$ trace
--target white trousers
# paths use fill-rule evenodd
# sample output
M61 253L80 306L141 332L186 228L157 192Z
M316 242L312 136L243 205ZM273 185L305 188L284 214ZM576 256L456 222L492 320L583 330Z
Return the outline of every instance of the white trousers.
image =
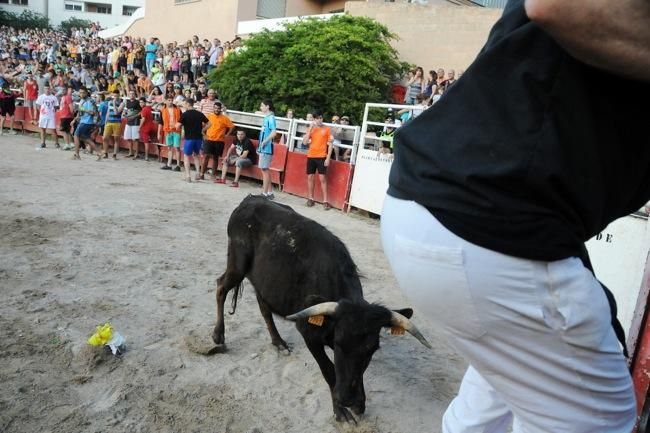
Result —
M444 331L449 340L470 364L461 384L459 392L443 416L442 433L506 433L514 417L513 433L631 433L636 419L636 406L632 383L621 349L611 326L611 314L603 289L588 269L575 257L548 263L518 258L491 251L463 240L442 226L427 209L415 203L386 196L380 227L384 250L401 288L420 312Z

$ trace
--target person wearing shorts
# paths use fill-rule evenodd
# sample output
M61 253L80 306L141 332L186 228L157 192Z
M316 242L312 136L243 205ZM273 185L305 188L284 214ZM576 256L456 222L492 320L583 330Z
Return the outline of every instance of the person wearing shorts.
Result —
M116 89L112 94L108 101L108 111L103 133L104 152L107 152L111 139L113 142L113 153L112 158L116 161L119 148L119 141L120 139L122 112L124 108L124 104L120 98L119 93Z
M178 123L176 125L177 128L183 127L185 135L185 140L183 150L186 160L184 165L186 173L186 181L191 183L191 168L192 158L197 171L196 178L197 182L201 177L201 162L200 153L202 148L205 131L211 126L206 116L202 113L194 108L195 99L189 98L185 101L186 112L182 113Z
M36 104L39 108L40 113L38 126L42 130L40 131L41 141L41 149L46 147L45 139L48 129L54 135L55 147L58 148L60 147L56 130L56 123L55 118L56 110L59 105L58 100L55 96L51 94L51 89L49 85L44 85L44 93L37 98Z
M140 141L144 144L145 154L145 160L149 162L149 146L152 141L151 137L156 133L157 129L153 119L153 115L151 102L148 102L144 96L140 98L141 113L140 128L139 127Z
M24 102L24 106L29 109L31 117L31 123L35 124L37 118L37 114L36 101L38 97L39 91L39 87L37 82L34 78L32 72L28 72L26 81L24 82L23 89L23 94L25 95Z
M239 187L239 180L242 169L251 166L255 163L256 155L255 149L253 145L246 135L245 130L237 130L236 139L230 147L225 157L222 162L222 173L220 178L215 179L214 183L224 184L229 166L235 166L235 177L230 186L233 187Z
M308 199L305 206L311 207L315 205L314 196L314 176L317 171L323 196L323 206L325 211L331 208L328 202L326 172L330 162L330 158L332 153L333 139L330 128L323 125L323 115L319 110L313 113L314 119L309 129L303 137L303 143L309 145L307 156L307 165Z
M262 196L270 200L274 200L274 195L272 191L272 185L270 177L269 169L271 165L273 154L273 140L276 134L276 122L273 104L270 99L264 99L260 105L260 110L265 116L263 120L262 127L259 137L259 142L257 152L259 156L259 160L258 167L262 170L263 184L263 189Z
M211 126L206 132L206 138L204 144L204 149L203 171L200 178L203 179L209 165L210 159L212 159L213 166L212 175L212 179L214 182L217 178L216 172L219 158L223 153L225 136L231 134L235 127L230 118L222 113L223 107L222 102L216 101L213 104L212 113L206 114Z
M135 91L131 90L129 92L129 97L125 103L125 111L123 114L127 122L124 132L124 139L128 144L129 152L126 157L130 157L137 158L138 154L139 141L140 137L140 114L141 110L140 103L135 96Z
M65 87L64 94L61 99L60 106L60 125L59 129L63 134L65 143L63 149L64 150L73 150L71 131L71 125L74 118L73 109L72 88L68 86Z
M78 125L74 132L75 152L72 159L78 160L80 159L79 150L81 141L83 142L94 152L96 151L94 142L92 139L96 126L94 117L97 111L97 108L94 102L89 96L86 89L82 88L79 92L80 99L78 112L79 120ZM97 151L97 161L101 160L102 156L100 152Z
M9 82L5 80L2 85L0 92L0 135L3 135L3 130L5 119L8 115L10 119L10 128L15 135L18 132L14 130L14 122L15 104L16 96L10 88Z
M180 171L180 129L175 126L180 121L181 113L180 108L176 107L174 104L172 95L165 98L165 106L161 111L161 118L162 122L158 126L158 141L161 142L164 132L165 142L167 146L167 163L162 165L161 169L166 170L172 170L172 164L175 158L176 164L173 170Z

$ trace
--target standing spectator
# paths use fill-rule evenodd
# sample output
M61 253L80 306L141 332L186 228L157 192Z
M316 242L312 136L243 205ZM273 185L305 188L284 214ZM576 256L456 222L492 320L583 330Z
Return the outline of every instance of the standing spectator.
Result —
M149 39L148 45L146 43L145 50L146 74L150 74L154 64L156 58L157 46L155 42L153 37Z
M103 136L105 126L107 122L108 112L108 102L104 93L100 93L96 96L98 99L98 104L96 108L98 112L97 119L97 125L96 132L94 137L99 136ZM108 143L103 143L103 158L108 158Z
M139 132L141 141L144 145L145 156L144 157L145 161L149 161L149 149L152 135L156 134L157 129L153 119L152 107L150 101L149 103L145 97L141 97L139 102L141 107Z
M89 96L85 88L79 91L80 100L78 112L79 122L74 133L75 150L74 151L73 159L78 160L80 159L79 151L81 141L90 148L91 152L96 152L95 144L92 138L93 133L95 129L95 115L97 112L97 108L93 100ZM101 153L97 150L97 161L100 161L102 157Z
M177 164L172 170L180 172L180 134L181 130L176 125L180 122L181 112L180 108L174 105L174 101L170 95L165 100L165 106L161 112L161 117L162 123L158 125L158 141L162 143L162 138L163 132L165 137L165 143L168 147L167 152L167 164L162 166L161 169L171 170L173 161L175 156Z
M176 128L183 127L185 136L183 152L186 157L184 163L186 174L185 180L191 183L191 164L193 158L195 167L197 171L196 178L197 182L200 179L202 171L200 154L203 142L203 136L206 130L210 127L210 123L205 115L193 107L195 102L192 98L188 98L185 102L186 111L182 114L178 123L176 124Z
M453 85L456 81L455 75L455 71L452 69L448 70L447 79L445 83L444 90L447 91L451 85Z
M207 89L207 98L201 99L199 105L199 109L203 114L207 116L210 114L215 112L216 108L215 102L218 102L216 98L216 93L214 89Z
M56 130L56 123L55 118L56 110L59 105L58 99L53 95L51 93L51 89L48 83L44 87L44 93L38 97L35 103L39 110L40 115L38 125L41 130L40 135L42 142L40 146L42 148L46 148L46 134L49 129L54 136L55 146L56 148L60 148L58 137Z
M427 96L428 99L430 99L434 93L436 89L437 85L437 75L436 71L432 70L430 70L428 74L428 78L425 84L425 88L423 93Z
M271 200L275 199L272 190L272 185L270 177L269 170L272 161L273 153L273 140L276 134L276 123L272 101L269 99L264 99L260 105L260 109L264 116L261 132L260 132L257 152L259 155L259 167L262 171L263 183L263 190L262 195Z
M216 175L219 157L223 154L225 136L231 134L235 127L230 118L222 113L223 106L220 101L213 102L214 108L213 112L206 115L211 126L206 130L206 138L204 144L204 153L203 170L200 178L203 180L211 158L213 163L212 174L212 178L213 182L217 179Z
M30 111L31 118L31 122L33 125L36 124L37 116L37 110L35 102L39 95L39 88L37 83L33 76L32 72L27 72L27 78L25 81L23 86L24 104Z
M6 117L9 116L10 120L10 129L14 135L18 133L14 128L14 121L15 105L16 95L10 88L10 84L7 80L3 80L2 85L0 89L0 135L4 134L3 128Z
M221 178L215 179L214 183L225 184L226 182L226 177L229 166L235 166L235 176L233 181L230 186L233 187L239 187L239 180L242 169L253 165L256 161L256 156L255 149L251 141L246 135L245 131L241 129L237 131L235 140L229 148L227 153L222 162L222 171Z
M136 96L135 91L131 90L128 93L129 97L126 101L125 106L124 116L127 122L124 132L124 140L128 143L129 152L126 157L137 159L139 151L139 142L140 114L141 110L140 103Z
M117 90L115 90L111 95L110 99L108 102L108 110L106 122L104 129L103 140L104 152L107 152L111 139L113 142L113 159L116 160L119 147L122 113L124 105Z
M72 87L65 87L64 94L61 99L60 106L60 130L63 134L65 144L64 145L63 150L72 150L73 147L71 141L71 124L74 118L74 111L72 95Z
M324 210L329 210L330 206L328 202L326 172L330 162L330 157L332 152L333 138L329 127L323 125L323 114L318 110L313 112L314 119L308 131L303 137L303 143L309 146L307 157L307 167L308 199L306 203L308 207L314 206L314 175L318 171L323 197L323 204Z
M424 74L422 68L418 66L413 72L412 76L407 83L407 90L405 100L405 104L410 105L415 104L417 95L423 92L425 88Z
M446 84L445 73L444 69L440 68L437 71L437 77L436 82L438 88L442 87L443 89Z

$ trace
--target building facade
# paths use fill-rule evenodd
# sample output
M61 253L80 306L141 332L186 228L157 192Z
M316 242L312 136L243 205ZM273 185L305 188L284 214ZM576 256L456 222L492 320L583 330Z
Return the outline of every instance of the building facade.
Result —
M51 25L57 26L63 21L73 18L82 19L100 23L101 27L108 28L119 25L127 21L136 10L144 5L144 0L100 0L96 1L74 0L0 0L0 9L19 14L26 10L41 14L49 18Z

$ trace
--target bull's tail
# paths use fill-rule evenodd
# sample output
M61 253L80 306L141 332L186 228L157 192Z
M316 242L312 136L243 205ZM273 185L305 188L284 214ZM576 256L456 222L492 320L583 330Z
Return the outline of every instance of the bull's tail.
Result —
M242 298L243 285L243 281L240 282L240 283L235 286L232 298L232 303L231 301L232 310L228 312L231 316L235 313L237 305L238 298Z

